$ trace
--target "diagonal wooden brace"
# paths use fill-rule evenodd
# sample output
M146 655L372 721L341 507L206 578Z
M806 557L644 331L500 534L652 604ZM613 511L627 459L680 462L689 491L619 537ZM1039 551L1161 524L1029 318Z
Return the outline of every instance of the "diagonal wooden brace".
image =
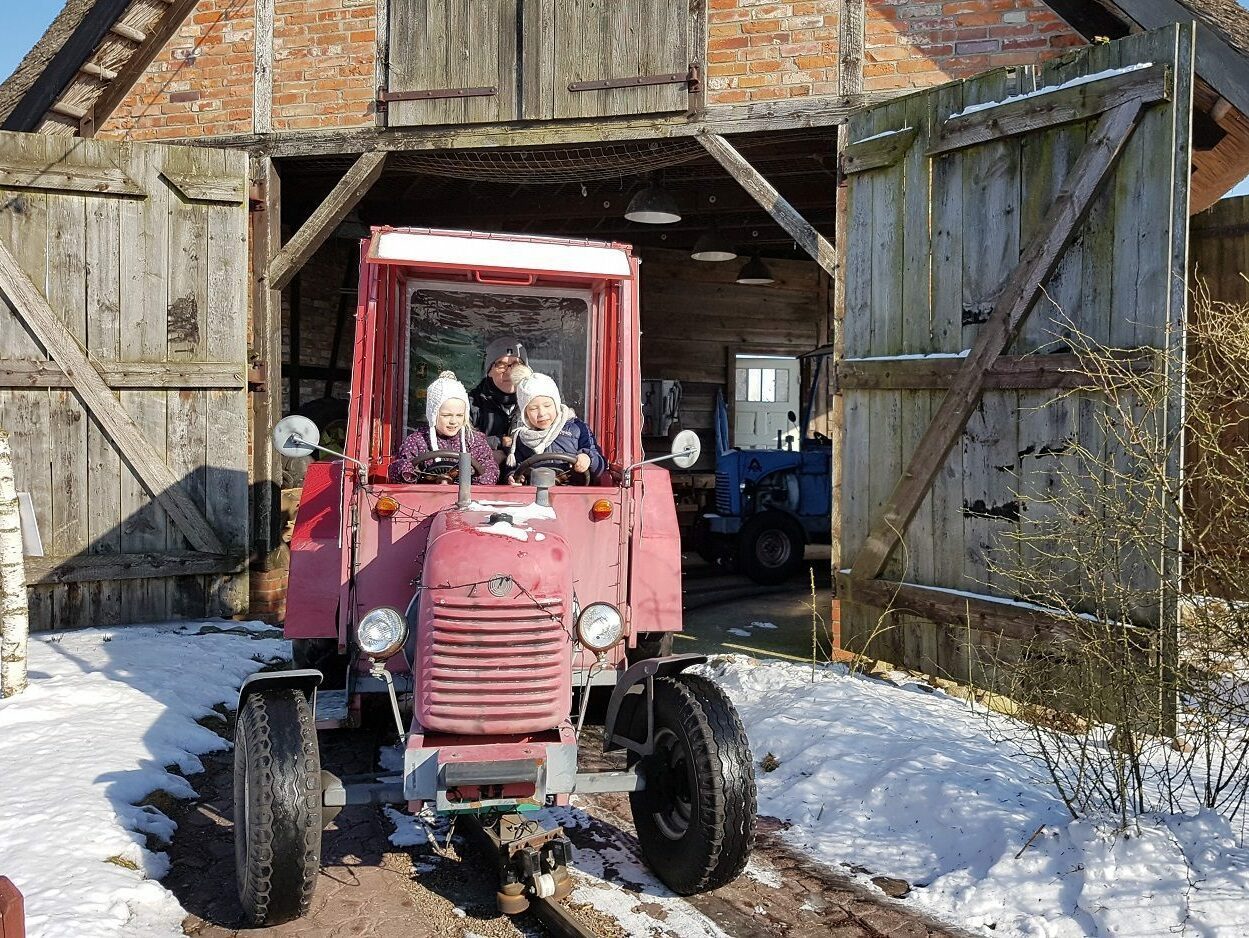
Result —
M17 315L64 373L85 407L113 442L122 458L133 470L149 493L154 497L196 550L217 554L226 553L223 544L198 508L178 485L179 481L110 390L100 371L90 360L78 342L66 329L44 296L5 246L0 243L0 291L11 303Z
M283 290L346 216L359 202L381 175L388 155L384 150L362 154L320 205L269 263L267 274L269 289Z
M1051 276L1138 123L1144 105L1140 99L1132 99L1103 114L1035 237L1028 245L994 305L990 318L986 321L895 488L880 513L852 564L851 576L859 581L878 577L931 486L947 456L979 402L989 371L1010 345L1041 294L1044 282Z
M801 215L724 137L715 134L699 133L698 141L770 216L831 276L835 276L836 250L832 244L815 230Z

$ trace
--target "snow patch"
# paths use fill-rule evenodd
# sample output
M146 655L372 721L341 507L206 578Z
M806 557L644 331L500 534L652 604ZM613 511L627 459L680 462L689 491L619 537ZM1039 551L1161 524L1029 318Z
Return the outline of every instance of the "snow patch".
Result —
M888 130L854 141L850 145L863 143L906 133L912 130L912 127L907 126L902 128L894 130Z
M884 356L874 356L843 359L847 363L886 361L921 360L930 359L953 359L966 358L970 353L971 349L965 349L958 352L914 353Z
M206 621L32 635L29 653L30 686L23 694L0 702L0 870L24 893L29 938L109 938L125 936L181 936L185 910L156 880L169 870L168 856L147 849L146 835L168 843L176 824L155 807L138 805L151 793L161 789L180 799L197 797L192 784L163 768L171 764L187 775L204 770L199 755L230 748L225 739L195 721L215 715L214 705L234 705L240 683L270 660L290 657L288 642L254 636L272 628L261 623Z

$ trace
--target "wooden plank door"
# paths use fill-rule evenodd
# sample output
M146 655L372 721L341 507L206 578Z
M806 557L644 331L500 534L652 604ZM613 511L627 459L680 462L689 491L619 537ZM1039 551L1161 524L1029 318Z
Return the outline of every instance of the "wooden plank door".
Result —
M383 94L389 127L508 121L517 118L517 36L519 0L394 0L390 3L388 86Z
M248 544L247 253L247 157L242 152L4 133L0 135L0 367L0 424L12 437L18 488L31 494L46 556L26 558L32 628L45 629L241 613L247 608L245 557Z
M1063 457L1084 446L1115 461L1114 441L1098 438L1098 410L1108 406L1106 396L1083 390L1069 339L1082 334L1107 347L1163 358L1184 323L1193 41L1192 25L1178 25L1085 50L1040 68L1001 70L868 109L850 120L843 156L844 260L839 291L845 356L835 365L844 406L838 583L844 646L939 676L978 683L977 645L1061 638L1065 622L1033 604L994 552L1027 549L1010 536L1033 522L1019 495L1055 485ZM1164 601L1131 615L1157 649L1175 626L1174 604ZM1078 581L1077 557L1024 557L1013 564L1047 563L1054 578ZM1157 564L1139 564L1131 573L1141 594L1165 595ZM1157 419L1178 427L1183 387L1175 381ZM1181 442L1177 433L1168 468L1171 482L1179 476ZM1084 600L1072 589L1071 609Z
M689 0L535 0L526 4L523 45L523 118L532 119L591 117L683 111L689 107L690 93L687 78L699 55L694 52L695 20Z

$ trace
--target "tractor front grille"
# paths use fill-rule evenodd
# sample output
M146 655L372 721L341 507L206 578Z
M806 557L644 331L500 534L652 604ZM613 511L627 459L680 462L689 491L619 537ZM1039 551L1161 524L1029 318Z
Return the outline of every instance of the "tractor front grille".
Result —
M557 726L568 714L571 696L571 642L564 620L564 609L561 600L516 596L503 600L472 598L438 598L429 603L430 616L418 640L417 703L419 722L427 729L443 732L477 734L537 732Z
M715 487L715 501L717 513L723 516L732 516L734 513L732 509L732 495L730 490L731 482L727 473L717 471L715 475L716 482Z

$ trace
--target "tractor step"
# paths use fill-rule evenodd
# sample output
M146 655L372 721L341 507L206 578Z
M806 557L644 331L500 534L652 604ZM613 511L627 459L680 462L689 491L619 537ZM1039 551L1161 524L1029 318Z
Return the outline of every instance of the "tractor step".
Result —
M316 729L334 729L344 727L348 722L348 695L346 689L318 691L315 697L315 723Z

